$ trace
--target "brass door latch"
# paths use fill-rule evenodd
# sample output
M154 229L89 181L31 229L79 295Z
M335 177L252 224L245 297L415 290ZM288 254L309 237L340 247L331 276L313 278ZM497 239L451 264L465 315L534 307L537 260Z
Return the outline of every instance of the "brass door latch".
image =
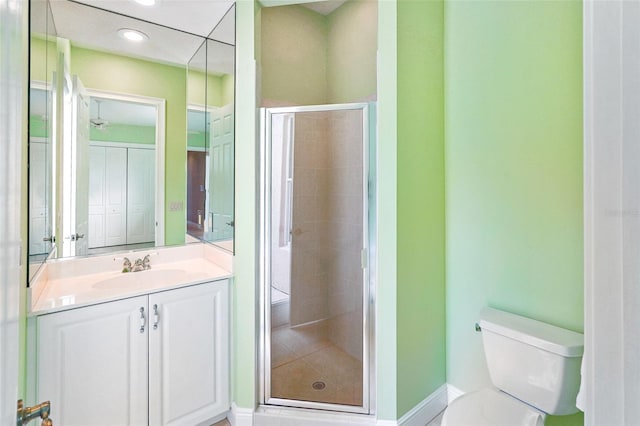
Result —
M42 419L41 426L53 426L53 421L49 418L50 410L50 402L47 401L32 407L25 407L23 402L20 398L17 405L17 426L23 426L27 424L38 417Z

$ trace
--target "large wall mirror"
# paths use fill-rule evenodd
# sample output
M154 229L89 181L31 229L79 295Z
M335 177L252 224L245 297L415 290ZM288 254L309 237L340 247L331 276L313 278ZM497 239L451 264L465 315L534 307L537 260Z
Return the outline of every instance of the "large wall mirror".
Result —
M133 1L106 0L68 1L31 0L29 138L29 278L45 260L131 250L205 240L229 250L233 249L233 193L235 26L235 1L195 2L159 2L149 7Z
M233 207L234 167L234 40L232 31L236 8L232 8L201 46L188 63L188 85L187 108L188 128L187 151L187 232L191 237L213 242L229 250L233 251L234 217Z

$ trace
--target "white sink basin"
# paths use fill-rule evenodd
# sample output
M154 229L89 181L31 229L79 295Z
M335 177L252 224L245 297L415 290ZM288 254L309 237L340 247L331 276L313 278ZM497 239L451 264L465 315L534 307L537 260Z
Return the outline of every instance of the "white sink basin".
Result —
M123 273L117 276L96 282L92 287L96 289L106 289L125 288L134 286L139 283L143 282L147 284L169 284L179 280L187 275L187 271L180 269L152 269L146 271Z

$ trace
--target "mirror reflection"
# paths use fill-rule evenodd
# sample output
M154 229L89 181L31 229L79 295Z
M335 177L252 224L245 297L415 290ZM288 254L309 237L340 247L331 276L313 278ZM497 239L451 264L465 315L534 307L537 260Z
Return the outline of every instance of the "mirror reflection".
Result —
M157 150L158 143L157 108L152 104L91 96L90 136L89 149L88 233L87 238L89 255L107 251L153 247L156 239L155 217Z
M29 171L29 268L31 277L45 259L180 244L202 238L231 250L233 234L233 141L235 11L231 0L182 4L162 2L150 9L133 3L109 0L86 2L31 0L31 65ZM126 39L121 29L134 29L142 32L142 41L136 43ZM204 115L199 119L190 117L192 109Z
M213 242L232 251L233 245L234 217L233 213L234 135L234 56L233 39L228 29L232 27L229 23L235 21L235 9L233 7L212 33L227 42L218 42L207 39L193 56L188 65L188 127L189 131L187 147L188 152L187 213L187 232L191 237Z

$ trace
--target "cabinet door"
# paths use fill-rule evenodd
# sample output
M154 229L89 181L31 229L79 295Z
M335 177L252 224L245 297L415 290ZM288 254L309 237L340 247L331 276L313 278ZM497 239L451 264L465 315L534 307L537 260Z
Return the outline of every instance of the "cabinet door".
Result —
M139 297L46 315L38 317L38 400L50 400L55 411L56 424L67 426L148 425L148 337L146 325L141 333L140 309L144 307L144 315L147 319L147 296Z
M150 352L149 363L149 419L151 425L195 425L218 416L229 409L228 281L226 280L149 295L149 306L152 324L156 308L158 314L157 327L150 326L149 348Z

